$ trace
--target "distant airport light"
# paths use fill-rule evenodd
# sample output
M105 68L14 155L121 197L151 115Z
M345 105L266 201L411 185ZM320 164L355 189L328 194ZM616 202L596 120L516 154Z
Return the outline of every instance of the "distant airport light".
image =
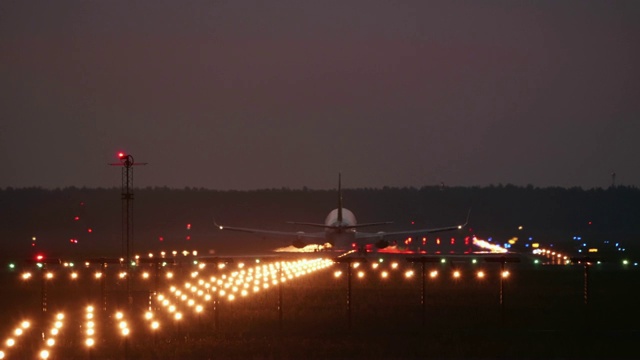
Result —
M485 277L485 273L482 271L478 271L477 273L477 277L480 279L484 278Z
M436 278L438 275L438 271L436 270L434 270L430 272L430 277L432 278Z
M453 277L457 279L458 277L459 279L461 275L460 271L457 270L453 272Z
M506 270L502 272L502 277L505 278L509 277L510 274L509 271Z

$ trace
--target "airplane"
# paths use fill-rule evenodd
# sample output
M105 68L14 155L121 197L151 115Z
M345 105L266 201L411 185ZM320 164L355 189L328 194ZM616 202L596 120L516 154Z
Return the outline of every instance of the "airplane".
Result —
M315 245L322 246L328 243L333 250L351 250L355 248L362 252L366 252L366 246L373 245L379 249L384 249L395 243L388 238L403 236L411 236L463 229L467 225L470 211L467 215L467 219L464 224L430 229L420 229L386 232L382 231L374 233L358 232L357 229L374 226L392 224L392 222L378 222L358 224L353 212L343 207L342 203L341 174L338 176L338 206L329 213L323 223L293 222L286 223L307 226L325 229L321 232L291 232L235 227L217 224L214 218L214 224L221 230L233 231L250 233L262 236L269 236L294 239L292 245L296 248L301 249L308 245Z

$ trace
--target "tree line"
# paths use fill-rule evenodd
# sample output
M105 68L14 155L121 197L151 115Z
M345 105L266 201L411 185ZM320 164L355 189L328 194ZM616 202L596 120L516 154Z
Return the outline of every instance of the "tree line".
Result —
M637 250L640 192L638 188L622 186L594 189L498 185L482 187L451 187L429 186L418 188L360 188L343 190L343 206L354 212L359 223L393 220L393 224L372 228L371 231L437 227L463 223L470 208L471 212L468 233L502 242L516 237L575 248L574 237L578 236L592 242L610 241L624 244L630 252ZM218 231L213 222L236 226L295 231L318 231L285 223L291 221L323 223L327 214L338 205L337 190L290 189L286 188L245 191L226 191L197 188L174 189L163 187L134 189L134 249L146 251L192 248L211 252L265 250L286 244L281 239L262 239L244 235ZM119 188L69 188L60 189L22 188L0 189L0 252L4 258L28 257L39 251L68 256L120 254L122 249L122 202Z

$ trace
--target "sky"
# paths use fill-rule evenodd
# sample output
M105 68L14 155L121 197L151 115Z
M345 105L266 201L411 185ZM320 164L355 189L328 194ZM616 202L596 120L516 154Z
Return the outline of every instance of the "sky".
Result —
M571 0L555 1L486 0L408 1L377 0L339 1L174 1L158 0L98 1L0 1L0 187L120 187L120 168L110 165L120 150L149 165L135 167L135 186L201 187L210 189L335 188L340 171L344 187L481 186L504 184L593 188L610 186L615 171L617 185L640 186L640 1Z

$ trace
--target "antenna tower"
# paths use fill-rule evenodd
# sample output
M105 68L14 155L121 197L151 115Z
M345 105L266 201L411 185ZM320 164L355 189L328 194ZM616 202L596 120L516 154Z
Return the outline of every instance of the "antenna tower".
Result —
M138 163L134 162L133 156L123 153L118 153L119 163L112 163L108 165L122 167L121 177L122 187L121 185L122 213L122 248L121 246L122 256L126 262L126 289L129 305L132 305L132 301L130 285L131 269L131 253L133 249L133 201L134 197L133 192L133 166L144 165L148 163Z

